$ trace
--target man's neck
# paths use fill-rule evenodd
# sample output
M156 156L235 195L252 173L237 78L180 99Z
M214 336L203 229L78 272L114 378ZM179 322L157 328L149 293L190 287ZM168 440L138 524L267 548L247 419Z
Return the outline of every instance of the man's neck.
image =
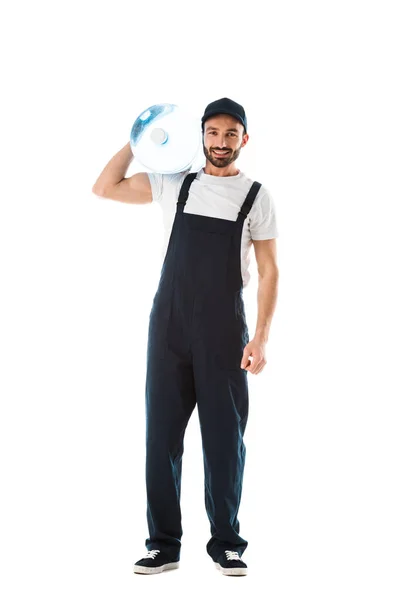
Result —
M239 174L240 170L233 164L230 165L225 168L220 168L216 167L210 163L203 167L204 173L210 175L214 176L223 177L235 176Z

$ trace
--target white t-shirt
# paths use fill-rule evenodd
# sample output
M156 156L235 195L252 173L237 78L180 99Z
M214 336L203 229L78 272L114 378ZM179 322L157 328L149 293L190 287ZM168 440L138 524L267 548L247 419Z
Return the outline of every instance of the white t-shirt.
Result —
M183 212L232 220L236 220L240 209L254 181L240 171L237 175L224 177L206 174L203 167L190 186L188 198ZM248 269L250 262L250 251L252 240L264 240L278 237L278 233L274 202L268 189L262 185L243 224L241 244L241 267L243 283L243 287L247 286L250 280L250 274ZM147 173L151 184L153 200L161 206L163 212L164 236L164 244L162 250L162 260L164 260L174 220L179 193L184 179L190 170L173 174L163 174L151 172Z

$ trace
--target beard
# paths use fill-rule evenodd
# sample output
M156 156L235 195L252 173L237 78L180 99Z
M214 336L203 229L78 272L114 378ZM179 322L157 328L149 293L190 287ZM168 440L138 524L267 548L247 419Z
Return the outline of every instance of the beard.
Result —
M210 151L208 151L203 142L203 150L206 157L211 163L214 166L218 168L223 168L234 162L240 154L241 147L234 151L230 150L229 149L229 153L225 156L218 158L213 152L214 148L210 148Z

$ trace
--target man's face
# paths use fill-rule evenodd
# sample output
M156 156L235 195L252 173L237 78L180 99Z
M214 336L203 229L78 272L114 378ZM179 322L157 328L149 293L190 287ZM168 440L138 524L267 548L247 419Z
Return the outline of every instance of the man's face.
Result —
M204 124L203 148L206 158L216 167L225 167L234 162L238 157L242 147L244 147L248 139L248 134L244 134L244 128L242 124L234 118L229 115L220 114L209 118Z

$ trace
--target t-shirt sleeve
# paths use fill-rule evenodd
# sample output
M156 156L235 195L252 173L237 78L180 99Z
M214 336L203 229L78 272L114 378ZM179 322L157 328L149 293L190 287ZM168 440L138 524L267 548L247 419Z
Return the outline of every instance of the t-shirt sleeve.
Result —
M164 178L163 174L154 172L148 172L147 174L151 185L152 195L152 200L155 202L160 202L162 196L164 183Z
M264 188L262 188L257 196L249 213L249 225L251 238L255 240L260 240L276 238L279 234L278 231L275 204L270 192Z
M152 194L152 198L154 202L161 203L164 194L169 199L174 198L174 202L176 203L175 196L179 191L185 177L189 172L189 170L170 174L165 174L154 172L147 172L151 186Z

